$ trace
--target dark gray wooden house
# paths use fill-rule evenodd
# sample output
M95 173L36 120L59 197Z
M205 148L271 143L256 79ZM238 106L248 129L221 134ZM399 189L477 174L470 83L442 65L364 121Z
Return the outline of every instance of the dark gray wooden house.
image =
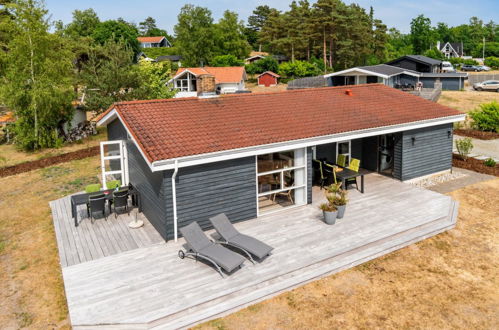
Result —
M386 63L388 65L394 66L409 70L420 72L436 73L440 71L441 67L442 61L421 55L406 55Z
M313 158L324 159L334 163L339 153L345 155L348 161L352 158L360 159L362 168L382 173L399 180L407 180L451 169L453 122L464 120L464 115L457 111L380 84L344 87L330 87L258 94L231 95L214 98L194 98L127 102L115 104L100 117L98 124L107 127L109 140L104 151L113 155L102 157L104 175L135 185L141 193L143 212L165 240L176 239L178 228L197 220L204 229L209 228L209 217L225 211L232 221L242 221L312 202Z

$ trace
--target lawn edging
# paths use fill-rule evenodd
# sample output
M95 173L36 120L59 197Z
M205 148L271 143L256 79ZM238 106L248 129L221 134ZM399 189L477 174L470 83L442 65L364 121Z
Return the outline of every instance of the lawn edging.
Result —
M461 168L485 174L497 176L499 177L499 164L497 164L493 167L487 166L484 164L484 160L480 160L472 157L468 157L466 161L462 159L462 157L457 154L453 154L452 161L452 166Z
M86 158L94 156L99 155L100 151L100 146L95 146L63 154L55 156L45 158L38 160L26 162L18 164L11 166L0 168L0 178L14 175L27 172L34 170L43 168L51 166L57 164Z
M495 132L491 132L483 131L472 129L454 129L455 134L460 136L469 137L482 140L490 140L499 139L499 133Z

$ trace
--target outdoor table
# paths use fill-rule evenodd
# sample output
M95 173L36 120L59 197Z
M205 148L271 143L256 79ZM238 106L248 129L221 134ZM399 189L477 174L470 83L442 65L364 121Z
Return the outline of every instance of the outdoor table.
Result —
M361 187L360 192L364 194L364 175L369 173L370 172L364 169L359 169L359 171L358 172L351 170L347 168L342 168L342 170L337 172L336 173L336 178L342 181L342 188L343 186L345 190L346 188L346 180L349 179L355 178L360 176L361 178Z
M75 227L79 226L78 225L78 221L77 217L78 217L77 207L80 205L87 205L89 198L89 196L93 195L104 194L108 202L109 212L111 214L111 204L113 197L113 193L114 189L109 189L101 191L90 193L84 193L71 196L71 214L74 219ZM132 199L132 206L138 206L139 212L142 212L140 198L140 194L135 187L131 187L128 191L129 195ZM121 188L129 188L127 186Z

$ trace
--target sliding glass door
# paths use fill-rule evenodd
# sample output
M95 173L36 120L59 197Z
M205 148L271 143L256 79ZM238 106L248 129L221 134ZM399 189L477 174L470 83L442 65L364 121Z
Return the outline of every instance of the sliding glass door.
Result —
M280 210L287 207L306 204L306 154L305 149L298 149L294 150L267 154L257 156L257 184L258 190L257 194L258 206L258 214L260 215Z

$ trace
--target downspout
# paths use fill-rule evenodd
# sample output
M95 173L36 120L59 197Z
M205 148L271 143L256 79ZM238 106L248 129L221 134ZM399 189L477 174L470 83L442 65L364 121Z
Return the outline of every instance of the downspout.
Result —
M175 160L174 167L174 171L172 177L172 192L173 210L174 230L174 241L177 242L178 236L177 231L178 233L178 221L177 214L176 193L176 182L175 182L178 171L178 160Z

